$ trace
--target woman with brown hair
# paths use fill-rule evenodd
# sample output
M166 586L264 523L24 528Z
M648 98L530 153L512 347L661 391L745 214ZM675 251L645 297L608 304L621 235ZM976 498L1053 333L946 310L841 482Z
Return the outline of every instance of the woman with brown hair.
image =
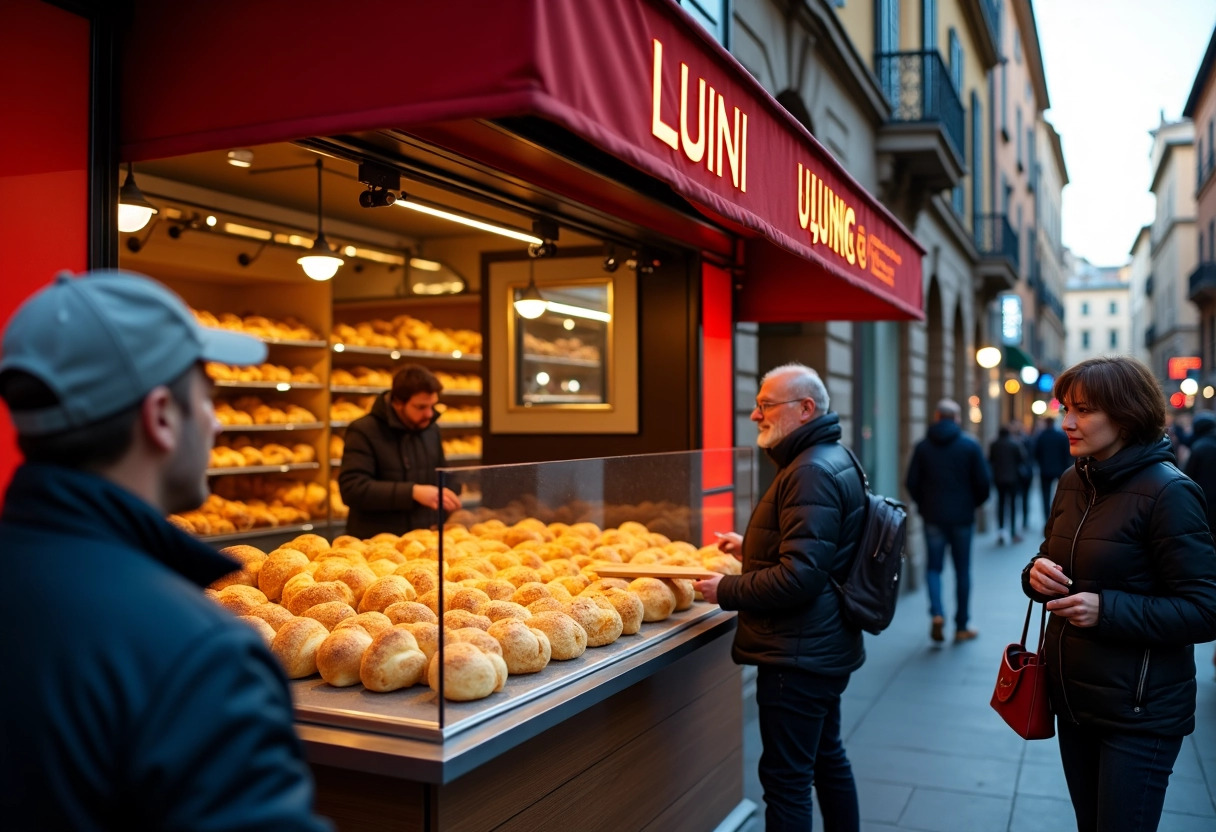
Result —
M1196 694L1194 644L1216 638L1216 558L1199 488L1178 470L1165 435L1165 404L1160 386L1146 366L1130 356L1094 358L1070 367L1058 379L1053 392L1062 405L1063 425L1075 464L1061 476L1038 554L1022 573L1023 588L1033 600L1045 602L1050 615L1044 650L1049 673L1050 700L1056 714L1061 757L1080 832L1115 830L1146 832L1157 829L1170 773L1185 736L1193 732Z

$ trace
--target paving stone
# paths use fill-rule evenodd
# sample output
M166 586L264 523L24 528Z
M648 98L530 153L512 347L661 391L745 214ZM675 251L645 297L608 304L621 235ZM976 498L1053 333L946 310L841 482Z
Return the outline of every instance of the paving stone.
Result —
M907 809L899 821L898 828L931 832L976 832L980 830L1002 830L1007 828L1012 808L1012 799L943 789L921 788L914 792Z

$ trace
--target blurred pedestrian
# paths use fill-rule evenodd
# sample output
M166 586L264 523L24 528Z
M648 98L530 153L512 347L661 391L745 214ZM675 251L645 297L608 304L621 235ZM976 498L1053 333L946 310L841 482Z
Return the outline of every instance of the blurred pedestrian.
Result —
M936 405L934 422L929 428L925 438L915 446L906 476L905 484L923 520L927 554L926 578L930 607L932 641L942 643L945 612L942 595L942 575L947 545L950 550L956 582L955 643L976 639L978 632L969 628L970 559L976 509L986 501L990 492L990 479L982 448L977 441L963 433L959 422L961 409L953 400L943 399Z
M1184 738L1195 728L1196 694L1194 643L1216 639L1216 551L1205 519L1202 490L1176 468L1165 430L1165 404L1160 385L1147 367L1129 355L1088 359L1066 370L1057 381L1053 395L1064 404L1063 429L1069 437L1076 466L1062 474L1038 554L1022 573L1023 590L1033 599L1045 603L1050 614L1044 645L1050 700L1056 712L1060 754L1079 831L1151 832L1158 827L1169 779Z
M1022 470L1025 464L1025 451L1021 443L1015 440L1010 429L1002 425L998 431L998 437L990 444L988 457L992 479L997 491L998 545L1006 544L1005 521L1007 512L1009 519L1009 532L1013 543L1021 542L1023 538L1017 531L1017 498L1020 491L1022 479Z
M1039 473L1043 513L1044 519L1048 518L1055 483L1064 472L1073 465L1068 436L1057 426L1054 417L1048 416L1042 420L1042 429L1035 438L1033 454Z
M1015 420L1010 423L1011 438L1022 448L1022 460L1018 467L1018 481L1017 496L1021 506L1023 532L1029 527L1029 495L1034 473L1033 438L1027 433L1021 422Z

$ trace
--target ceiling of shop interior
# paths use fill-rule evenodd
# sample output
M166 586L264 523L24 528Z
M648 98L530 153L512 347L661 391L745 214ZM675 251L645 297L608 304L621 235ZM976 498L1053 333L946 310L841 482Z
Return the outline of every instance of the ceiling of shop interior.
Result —
M313 215L316 211L316 159L322 158L325 173L322 182L324 220L339 220L356 225L423 240L483 233L449 221L424 215L398 206L364 208L359 203L359 194L367 188L357 180L357 165L345 160L323 155L295 144L283 143L247 148L253 152L252 168L239 168L228 163L228 151L217 151L137 163L135 167L136 180L146 174ZM407 194L462 214L470 215L530 232L532 218L402 177L402 190ZM157 195L153 188L145 188L146 196L155 203ZM207 206L221 211L224 206Z

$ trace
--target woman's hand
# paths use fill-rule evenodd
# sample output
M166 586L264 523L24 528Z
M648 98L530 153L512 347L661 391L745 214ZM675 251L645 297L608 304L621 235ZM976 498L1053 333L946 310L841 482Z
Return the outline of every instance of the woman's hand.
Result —
M1029 573L1029 583L1032 589L1042 595L1055 596L1067 595L1072 582L1063 572L1060 566L1046 558L1041 557L1035 559Z
M1053 599L1046 604L1047 609L1054 615L1067 619L1070 624L1080 627L1093 627L1098 623L1100 604L1100 596L1096 593L1084 592L1062 598Z

